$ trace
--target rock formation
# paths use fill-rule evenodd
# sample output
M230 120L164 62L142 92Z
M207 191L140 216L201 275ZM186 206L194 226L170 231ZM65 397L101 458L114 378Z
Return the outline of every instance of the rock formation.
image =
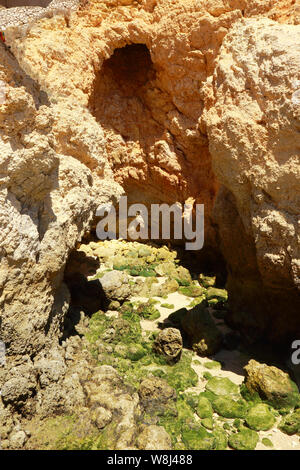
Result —
M300 204L297 199L298 167L297 117L298 95L299 8L294 1L282 0L273 7L271 1L159 1L148 0L143 2L117 1L100 3L92 1L81 5L77 13L41 19L29 27L7 29L7 41L21 66L47 95L55 111L57 151L63 153L68 149L72 156L88 164L93 173L99 171L98 159L105 154L116 181L122 185L131 202L199 202L205 205L206 250L212 247L216 250L218 239L227 264L234 323L247 328L248 336L259 331L275 341L282 341L299 332L297 313L299 309L299 254L297 250L297 216ZM86 116L79 132L89 134L95 143L80 143L74 136L74 126L69 123L76 103L76 110ZM64 137L72 133L70 142Z
M22 72L15 59L1 47L1 78L6 97L5 102L1 107L1 172L2 176L1 195L2 206L1 214L1 340L6 343L9 354L34 356L39 350L59 336L59 331L68 307L69 292L63 282L64 268L69 252L89 228L89 224L99 203L109 200L123 191L112 181L112 174L105 157L104 136L91 115L80 106L70 104L63 106L50 104L45 93L40 91L37 84Z
M300 40L299 7L294 0L261 0L106 0L81 2L76 11L49 7L32 22L6 27L6 45L0 48L1 249L0 279L1 291L0 337L7 347L7 366L0 374L1 381L7 383L12 368L14 384L5 388L7 404L21 377L25 375L17 402L26 402L36 393L38 378L43 376L46 384L48 371L43 368L43 357L62 363L58 341L62 336L63 322L70 303L70 293L64 281L64 271L70 253L89 231L99 203L116 201L124 191L131 202L201 203L205 205L205 249L221 258L219 247L227 265L231 323L239 328L251 341L262 337L281 344L300 335L299 260L299 121L300 85L299 64Z
M300 246L299 241L300 178L299 151L300 145L299 124L300 26L279 25L267 19L250 19L237 23L230 31L222 45L213 77L213 101L207 115L207 126L214 173L222 186L217 197L214 210L222 250L228 266L228 286L232 309L232 321L241 327L248 336L262 336L278 342L298 337L300 333L300 292Z

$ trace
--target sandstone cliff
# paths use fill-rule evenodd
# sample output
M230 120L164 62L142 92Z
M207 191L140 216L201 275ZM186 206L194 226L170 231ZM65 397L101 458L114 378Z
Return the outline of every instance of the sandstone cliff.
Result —
M77 12L42 18L26 27L14 27L7 30L7 43L13 54L0 46L0 78L4 83L5 102L0 106L1 152L1 339L7 343L9 355L33 358L46 345L49 349L60 335L62 321L68 306L69 293L63 282L64 267L70 251L88 230L98 204L118 196L124 190L133 202L183 202L187 199L206 204L206 247L216 248L219 242L228 268L232 320L252 338L262 334L276 341L283 341L300 333L299 310L299 112L299 8L293 0L271 1L222 0L200 1L185 0L105 1L92 0L81 5Z
M261 333L264 337L279 341L300 336L300 299L299 292L300 280L299 247L300 169L299 160L300 138L299 132L300 54L300 26L280 25L266 19L247 19L235 25L226 37L221 48L213 78L213 101L207 116L209 144L214 172L219 182L223 185L217 197L214 214L219 230L220 243L228 266L228 287L231 293L233 311L232 320L242 328L246 334L256 337Z

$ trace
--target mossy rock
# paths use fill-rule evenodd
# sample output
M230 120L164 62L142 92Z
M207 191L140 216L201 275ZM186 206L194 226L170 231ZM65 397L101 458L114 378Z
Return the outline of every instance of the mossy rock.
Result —
M269 438L263 438L262 441L261 441L264 446L271 448L275 447L274 446L272 442Z
M212 406L210 402L206 397L201 396L198 398L198 402L197 409L196 411L198 416L203 419L207 418L211 418L213 415L213 410Z
M209 299L208 302L209 306L213 307L219 303L219 300L215 298L211 299Z
M202 295L205 291L206 290L202 287L195 285L190 285L188 286L183 286L178 289L180 293L188 297L198 297Z
M211 392L215 394L216 395L239 395L239 387L226 377L212 377L208 382L206 385L206 390Z
M240 429L242 425L242 423L240 419L236 418L237 419L234 419L233 425L236 429Z
M215 439L214 449L217 450L226 450L228 445L228 440L226 432L219 426L214 429L213 433L212 433Z
M213 418L211 417L207 418L205 418L201 420L201 424L207 429L209 430L213 430L214 425Z
M179 286L178 282L174 279L167 279L163 284L159 285L153 285L151 288L151 295L160 297L164 298L168 296L168 295L177 291L179 287Z
M114 352L125 359L129 359L131 361L138 361L142 358L147 355L147 350L143 348L143 346L139 344L130 344L125 346L121 345L117 345L115 348Z
M194 412L196 412L198 404L199 399L198 394L186 392L188 393L183 393L181 396L183 400L187 403Z
M282 418L281 423L280 421L279 429L286 434L291 435L296 434L300 434L300 408Z
M241 399L234 400L229 396L218 396L214 401L212 406L215 412L219 415L226 418L245 418L248 408L247 402Z
M177 416L176 420L175 418L166 413L159 418L159 425L163 426L171 437L172 442L174 447L177 448L178 444L181 440L181 432L183 426L190 426L194 424L194 414L191 408L183 398L183 395L176 401Z
M216 277L214 275L213 277L207 276L201 274L199 277L199 281L202 285L203 287L207 288L212 287L214 286L216 281Z
M203 397L207 398L210 402L211 403L215 402L214 401L217 397L217 395L216 395L212 392L206 390L206 391L200 393L199 396L199 400L202 396Z
M261 399L267 402L273 407L277 409L289 410L300 405L300 396L297 385L289 378L288 374L284 372L276 367L259 363L254 360L250 360L248 364L244 368L246 373L245 384L251 394L258 393Z
M228 298L228 295L226 290L213 287L209 287L207 290L206 295L208 300L212 299L216 299L223 302L226 302Z
M254 391L255 392L250 392L246 385L243 382L240 386L240 392L242 397L251 404L255 404L263 402L259 395L258 392Z
M220 362L216 361L209 361L204 363L204 367L208 369L221 369L221 367L222 367Z
M246 418L246 422L251 429L258 431L266 431L270 429L274 426L276 420L274 416L270 410L267 404L260 403L253 406L248 412Z
M203 373L203 378L207 379L205 380L210 380L213 376L210 372L206 371Z
M160 312L155 308L153 303L149 300L148 302L140 304L136 309L136 313L140 316L146 319L153 320L160 318Z
M187 388L196 386L198 383L198 376L194 370L191 366L191 358L189 354L183 351L180 361L173 365L167 366L165 370L166 370L167 374L166 375L166 379L171 386L175 388L178 392L186 390Z
M176 270L176 276L175 278L179 284L179 285L183 286L187 286L191 284L192 282L192 278L189 271L185 268L182 266L178 266Z
M220 348L222 344L222 334L216 326L210 314L205 305L199 304L192 309L186 312L186 313L181 320L181 326L187 335L191 344L193 350L198 354L204 356L208 356L217 352Z
M243 428L238 432L234 434L231 435L228 442L230 447L237 450L254 450L259 440L259 437L256 431L250 430L252 429Z
M145 265L146 266L137 266L125 268L126 269L127 269L129 274L132 276L152 277L156 277L156 273L154 269L149 266Z
M205 296L204 294L200 296L193 299L192 301L188 306L190 309L195 307L200 304L205 300Z
M203 426L199 425L195 425L192 427L184 426L182 430L182 441L184 442L185 446L188 450L210 450L214 449L215 444L215 440L214 436L207 431Z

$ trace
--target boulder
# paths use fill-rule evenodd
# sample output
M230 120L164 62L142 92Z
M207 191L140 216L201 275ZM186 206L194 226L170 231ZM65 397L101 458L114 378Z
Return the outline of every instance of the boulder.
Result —
M266 431L272 428L276 421L274 414L270 410L267 404L260 403L255 405L251 408L247 414L246 418L246 422L249 427L257 431Z
M28 438L25 432L21 430L14 432L10 435L9 442L10 449L15 450L22 449L26 442Z
M208 310L200 304L190 310L187 310L181 321L181 327L187 335L194 351L203 356L208 356L216 353L220 348L222 344L222 335L221 333L215 324Z
M116 300L120 301L124 300L130 296L131 292L131 288L129 282L129 277L127 273L121 271L113 270L115 271L110 271L106 273L101 277L100 282L107 299L112 300Z
M242 429L236 433L231 435L229 438L228 442L230 447L237 450L254 450L259 440L259 436L257 432L250 429L244 428Z
M139 393L140 401L145 410L149 413L162 414L167 411L167 409L174 411L175 407L176 393L175 389L170 386L166 381L160 378L152 376L145 379L141 382L138 392Z
M151 426L146 426L143 430L139 435L137 439L137 445L139 449L144 450L172 450L172 445L170 436L162 426L150 425Z
M296 384L292 382L287 373L286 373L274 366L269 366L266 364L262 364L254 360L250 360L248 364L244 368L246 376L245 377L245 384L249 392L253 394L257 392L262 399L267 401L274 407L278 409L283 408L292 408L296 405L300 404L300 396Z
M106 425L110 423L112 419L112 415L111 411L103 407L99 406L93 411L91 415L91 419L92 423L94 423L98 429L103 429Z
M229 378L225 377L211 377L208 381L206 385L206 390L215 394L216 395L226 396L231 395L238 395L239 393L239 389L238 385L234 384Z
M174 328L166 328L159 333L155 340L153 347L156 353L160 354L165 357L168 362L175 362L180 359L180 357L183 345L182 338L181 334L179 330Z
M284 417L282 419L279 426L279 429L283 432L289 435L298 434L300 433L300 410L298 407L298 409Z

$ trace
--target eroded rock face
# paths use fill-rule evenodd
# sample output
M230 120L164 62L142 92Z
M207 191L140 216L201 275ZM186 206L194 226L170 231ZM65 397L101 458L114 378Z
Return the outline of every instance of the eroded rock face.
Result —
M112 174L103 148L104 137L91 115L81 107L72 104L61 106L49 102L46 94L40 91L39 86L21 70L16 60L0 46L0 77L4 95L0 109L1 184L1 263L0 267L1 305L0 338L6 344L7 364L3 373L14 365L14 358L18 357L18 365L30 363L39 351L55 348L60 337L64 316L68 308L70 294L63 281L64 269L68 254L88 229L97 207L102 202L111 200L112 194L116 197L123 191L112 179Z
M291 408L294 406L299 404L299 394L296 386L290 379L287 373L286 373L274 366L269 366L265 364L261 364L254 360L250 360L248 364L244 369L246 374L245 381L245 385L252 394L256 392L264 399L268 400L270 404L276 408Z
M77 13L41 19L29 28L12 28L7 31L7 41L22 66L58 104L54 106L53 127L56 137L56 151L73 157L72 166L79 161L93 172L93 180L102 170L101 155L107 155L117 181L122 184L131 202L183 202L188 200L205 204L205 249L216 245L215 225L210 223L213 208L222 250L227 262L234 324L246 327L248 336L267 333L271 339L281 341L299 332L299 322L296 313L299 309L299 255L297 248L298 179L297 140L297 74L298 38L299 9L293 0L271 1L242 1L176 2L148 0L137 4L116 1L108 4L91 1L81 5ZM77 117L80 106L84 116L79 127ZM73 77L62 84L62 77ZM217 201L215 197L221 183Z
M170 436L162 426L150 425L152 426L145 426L143 430L137 439L137 444L139 449L146 450L172 450L172 445Z
M165 357L166 360L170 362L175 362L180 359L181 351L182 351L183 343L181 334L179 330L175 328L166 328L160 332L157 337L154 346L154 350L159 354Z
M210 110L207 115L207 126L214 171L218 179L223 186L218 195L214 210L214 217L218 225L220 241L224 256L227 262L229 275L228 284L232 309L232 321L243 329L248 336L256 338L262 335L274 341L282 341L297 337L300 332L299 312L300 308L299 219L299 192L300 168L299 161L299 91L300 87L299 72L300 26L280 25L266 19L246 19L234 26L224 41L218 58L213 80L213 96Z
M181 320L181 324L182 328L187 335L191 345L194 351L203 356L209 356L218 352L222 344L222 335L211 316L208 309L199 304L189 311L185 311Z
M68 353L63 354L57 344L70 300L70 293L62 279L68 255L89 228L97 207L101 202L116 201L124 188L131 202L199 202L205 205L206 247L216 247L216 223L223 253L228 265L233 321L251 337L260 332L279 342L299 332L297 290L299 286L299 255L297 242L299 201L297 197L298 172L299 80L297 65L298 10L293 0L271 1L218 0L198 1L145 0L139 3L113 0L109 2L85 1L77 12L46 17L27 27L7 30L7 42L16 58L0 46L0 99L1 201L0 336L7 346L8 360L6 368L0 373L1 385L10 380L8 371L13 367L29 368L34 373L19 386L6 384L7 406L19 406L36 394L39 413L45 415L70 409L83 400L83 392L76 377L65 376ZM46 392L51 398L48 409L42 408ZM59 364L60 378L53 372ZM129 445L130 437L119 446ZM213 210L215 223L210 223Z
M105 135L105 147L117 181L122 184L131 202L173 202L195 201L205 204L206 230L206 248L214 244L214 230L209 220L218 185L212 171L207 136L199 122L204 106L203 90L208 76L212 74L219 49L225 36L235 21L245 16L266 14L271 8L270 2L259 2L231 1L178 1L174 4L168 0L159 1L147 0L140 3L114 1L108 5L92 1L82 5L78 13L71 15L67 22L63 15L40 20L28 30L19 29L7 31L7 40L22 66L52 96L62 101L70 99L88 107ZM61 84L61 76L73 79Z

